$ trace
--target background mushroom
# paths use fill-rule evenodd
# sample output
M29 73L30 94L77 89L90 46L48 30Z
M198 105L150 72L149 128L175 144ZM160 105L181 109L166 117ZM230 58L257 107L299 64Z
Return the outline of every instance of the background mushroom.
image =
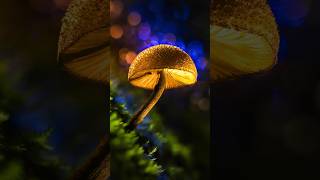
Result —
M158 45L149 48L139 53L132 63L129 69L128 76L128 80L132 85L146 89L154 90L149 100L138 110L130 121L130 126L133 127L142 122L144 118L152 108L157 102L161 96L165 89L172 89L194 84L197 80L197 71L195 66L190 56L186 53L177 47L169 45Z
M107 83L109 75L109 63L111 56L109 32L109 0L73 0L70 5L63 19L59 42L58 48L59 62L63 63L67 70L81 77L82 77Z
M76 75L93 80L102 82L106 84L109 82L109 64L111 56L109 32L109 0L73 0L70 5L63 19L58 48L58 59L66 68L68 70ZM72 179L107 179L110 175L110 168L108 136L106 135L89 158L73 175Z
M268 5L266 0L214 0L211 4L210 27L210 41L211 73L211 78L213 81L221 79L230 78L241 75L254 73L270 69L276 62L279 43L279 37L276 23L273 15Z

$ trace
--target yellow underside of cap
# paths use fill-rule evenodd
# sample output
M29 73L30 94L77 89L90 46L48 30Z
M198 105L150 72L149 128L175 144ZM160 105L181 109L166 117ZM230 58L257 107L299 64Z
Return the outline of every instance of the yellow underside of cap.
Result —
M75 59L66 63L65 64L66 69L74 74L84 78L102 82L106 83L109 82L110 57L111 57L110 53L111 53L110 47L107 47L103 49L89 55L81 57L82 58Z
M148 71L144 71L137 73L133 76L129 78L129 80L132 85L146 89L154 89L154 88L158 82L160 75L160 71L164 71L166 81L166 85L165 89L169 89L186 86L194 84L197 80L196 81L196 76L192 73L187 71L176 69L153 69Z
M246 32L241 32L233 29L229 29L225 28L215 25L211 25L210 30L210 45L211 53L210 51L211 63L211 79L216 80L236 77L241 75L254 73L266 70L272 67L275 63L276 59L272 49L269 43L264 39L260 36Z

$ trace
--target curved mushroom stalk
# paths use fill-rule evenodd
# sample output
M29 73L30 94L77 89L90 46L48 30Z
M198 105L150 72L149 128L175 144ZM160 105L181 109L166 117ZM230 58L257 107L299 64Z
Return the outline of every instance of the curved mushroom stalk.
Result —
M144 50L134 59L129 69L128 76L129 82L133 85L141 88L153 90L152 94L148 101L138 110L132 118L129 123L129 129L133 129L142 122L144 118L150 111L160 98L166 88L167 89L178 88L194 84L197 80L197 71L195 66L190 56L182 50L174 46L168 45L157 45Z
M158 82L153 91L150 97L141 107L130 120L129 125L131 127L135 127L142 122L145 117L151 110L158 101L162 95L165 89L166 85L166 76L163 70L157 74L160 76Z

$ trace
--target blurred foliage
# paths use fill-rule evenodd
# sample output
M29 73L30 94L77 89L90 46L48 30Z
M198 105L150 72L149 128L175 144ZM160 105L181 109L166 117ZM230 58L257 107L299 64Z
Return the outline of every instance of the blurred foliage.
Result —
M191 155L191 148L180 143L177 137L162 125L160 116L156 113L152 113L151 117L152 120L145 122L136 129L132 131L127 129L127 122L130 118L130 115L126 109L126 105L115 100L117 96L116 89L111 82L110 105L110 122L111 144L111 162L112 178L115 179L170 179L197 179L198 175L192 168L192 163L193 159Z
M161 166L157 164L154 160L145 157L145 153L143 147L138 144L138 135L134 132L126 132L126 123L122 122L121 118L117 117L117 113L112 113L110 118L111 122L111 126L112 140L111 142L112 152L112 159L116 159L120 160L116 162L112 161L112 164L115 164L114 169L121 169L121 171L126 173L116 173L117 179L125 179L131 177L134 179L140 179L144 176L150 178L155 178L161 171ZM152 151L149 155L152 156Z
M4 61L0 61L0 136L0 180L13 180L27 179L59 179L67 168L60 161L53 153L52 148L48 143L48 139L52 131L49 129L43 132L37 133L16 127L10 120L10 111L15 107L19 107L19 103L23 102L23 98L11 88L13 82L8 80L8 78Z

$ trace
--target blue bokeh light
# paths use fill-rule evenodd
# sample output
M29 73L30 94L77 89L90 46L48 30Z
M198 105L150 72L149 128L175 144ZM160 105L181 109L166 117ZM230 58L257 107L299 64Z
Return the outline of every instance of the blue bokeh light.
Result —
M204 54L204 49L202 43L199 41L191 41L187 46L187 52L191 57L194 61L197 68L198 69L203 70L205 68L202 61L206 59L203 58Z
M151 31L150 27L148 23L143 23L139 28L138 36L140 40L147 40L149 37L151 33Z
M156 0L152 0L150 1L141 1L133 5L128 7L129 13L132 11L138 12L141 15L143 23L138 27L135 37L130 38L128 44L134 44L137 53L138 53L147 48L160 44L166 44L173 45L178 47L190 55L194 62L198 70L199 76L200 79L209 77L201 75L207 70L208 58L205 57L209 54L205 52L204 46L204 42L197 38L200 37L192 31L190 25L190 8L187 3L183 0L178 1L183 5L178 8L171 6L167 6L170 1Z
M159 40L157 36L151 36L150 39L150 43L152 46L157 45L159 44Z
M183 50L186 51L187 49L185 44L184 41L183 41L179 39L179 40L176 41L176 46L177 46Z
M269 0L270 5L273 12L276 17L278 23L282 25L293 27L298 27L302 25L305 21L310 9L311 0Z

